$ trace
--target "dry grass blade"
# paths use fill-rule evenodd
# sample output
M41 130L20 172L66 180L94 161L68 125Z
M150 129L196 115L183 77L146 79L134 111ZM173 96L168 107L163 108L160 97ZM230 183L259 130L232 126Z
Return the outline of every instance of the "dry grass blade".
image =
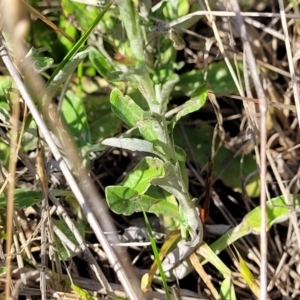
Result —
M300 117L300 100L299 89L297 83L295 72L295 70L292 53L291 51L290 40L288 30L284 8L283 1L279 0L280 11L282 26L285 38L285 46L286 48L289 67L289 69L291 76L291 81L294 94L295 102L297 111L298 119L299 121ZM300 122L298 122L299 127L300 129Z
M273 171L276 179L281 191L282 195L284 195L286 201L288 205L293 206L293 200L288 189L284 186L283 181L277 170L274 160L271 154L269 148L266 153L268 158L268 160ZM298 229L298 224L296 215L296 211L293 211L291 214L291 220L292 224L293 224L297 239L299 250L300 248L300 232Z
M281 109L286 109L295 112L296 110L296 106L294 105L289 105L281 103L274 102L268 101L267 100L267 105L273 107L275 107ZM235 95L228 95L224 94L223 96L225 96L234 99L251 102L257 104L261 103L260 102L260 100L255 98L243 97Z
M178 231L173 231L167 238L165 242L161 248L159 254L159 259L162 261L165 257L169 251L172 246L179 240L180 236L180 232ZM151 290L151 285L154 277L158 268L157 262L155 259L154 261L149 271L149 272L144 275L143 276L141 280L141 286L142 290L146 292Z
M0 65L0 161L1 165L0 216L5 215L7 195L15 184L15 208L8 206L10 213L7 228L0 222L0 235L15 233L0 243L0 259L12 264L0 286L0 292L10 289L11 298L30 297L42 299L90 297L85 291L94 292L101 298L154 299L165 300L167 296L153 290L162 288L138 210L136 198L124 197L123 190L136 190L142 205L150 203L147 214L167 200L170 206L163 207L151 221L160 253L174 251L182 245L176 243L167 251L163 242L166 232L175 234L184 221L180 209L177 219L176 194L159 188L148 169L139 168L147 153L115 148L104 149L103 139L125 137L130 144L146 136L138 136L139 127L157 118L157 107L162 106L168 120L163 125L164 129L183 116L169 136L167 131L161 137L167 137L161 145L181 147L170 152L179 163L184 176L175 181L176 170L168 167L165 171L171 185L184 180L189 186L178 185L197 202L211 203L199 209L205 227L204 244L214 253L197 252L205 261L204 271L196 257L194 266L187 262L175 261L165 274L169 288L177 280L174 299L223 298L224 294L237 299L298 299L300 292L299 258L300 238L299 226L300 178L299 88L300 28L298 3L266 1L243 2L238 0L217 1L114 1L111 7L98 0L80 0L82 5L71 1L51 1L3 0L1 4L3 24L1 51L4 63ZM146 105L131 77L137 78L148 100L162 101L152 112L152 104ZM132 4L131 20L124 12L123 20L115 13L123 3ZM155 147L161 125L149 126L151 142ZM66 24L72 37L83 37L73 47L62 30ZM43 78L48 78L48 86L55 82L53 96L47 95ZM231 242L245 260L238 262L230 248ZM141 34L136 40L128 25L137 25ZM32 50L27 65L23 64L29 43ZM157 43L150 38L154 32L164 34ZM142 72L136 64L145 55L145 68ZM135 59L131 58L134 41L139 41ZM112 187L120 189L114 198L106 192ZM20 103L21 112L17 118L14 96ZM267 217L259 205L267 199ZM120 100L112 91L116 85L120 91ZM60 72L68 69L70 62L73 68L63 77ZM152 153L165 163L161 151ZM213 159L213 168L206 168L209 157ZM27 31L29 13L32 21L31 31ZM136 103L129 112L124 98L129 104ZM8 171L9 148L13 149ZM198 96L204 88L206 100ZM178 31L185 42L176 40ZM200 110L195 109L198 102L204 103ZM264 225L267 220L268 246ZM28 104L29 110L20 96L19 90ZM106 195L106 199L101 198L97 191ZM7 256L2 248L7 243ZM95 4L101 7L87 6L83 4ZM107 204L114 213L107 212ZM110 215L115 222L110 224ZM127 128L137 124L138 128Z
M77 241L80 247L71 242L65 234L60 231L61 230L54 225L48 224L49 230L53 230L63 243L67 245L69 249L79 256L84 255L86 260L90 265L91 269L95 271L96 277L100 276L101 285L106 291L106 293L112 290L104 275L103 275L94 258L81 235L76 226L58 200L49 189L44 193L50 196L49 197L54 205L49 213L50 217L54 211L65 221L68 227L72 230ZM18 253L23 249L26 251L27 257L36 268L38 268L41 277L42 273L38 267L37 264L28 247L33 241L41 229L42 225L46 220L42 218L35 230L27 241L23 235L23 231L17 219L13 220L16 222L17 232L19 232L19 237L22 242L22 249L18 247L18 240L14 238L15 246ZM34 167L25 155L20 150L18 154L20 157L22 162L29 170L34 178L36 174ZM27 274L32 274L28 271L21 275L21 281L22 283L26 282ZM44 173L45 168L41 167L41 164L38 164L39 174ZM42 182L39 178L38 181L43 190L44 188ZM59 263L56 262L56 270L60 270ZM9 142L9 138L4 134L1 135ZM54 244L53 235L51 241L49 239L49 244ZM15 295L19 294L17 288L13 293ZM19 263L19 267L23 269L23 265ZM24 112L26 116L26 108ZM43 175L39 177L43 179ZM23 128L25 124L23 121ZM4 183L3 188L6 187ZM24 128L20 131L23 132ZM62 274L61 270L59 273ZM21 140L20 138L19 145Z
M48 210L49 208L48 203L48 199L47 182L48 182L46 174L44 149L39 140L39 144L37 150L37 173L41 181L44 198L42 202L41 227L41 264L42 268L40 276L41 284L41 296L42 300L46 300L46 272L47 250L47 241L46 232L47 224L49 227L49 219Z
M4 49L1 54L6 56L1 56L7 65L21 93L23 98L27 104L35 119L42 133L49 145L57 160L60 161L61 168L65 175L75 195L79 198L79 202L85 205L85 209L89 208L88 207L85 201L85 197L82 193L81 189L79 188L64 159L61 155L59 150L54 142L52 137L41 118L33 102L27 91L19 77L18 73L14 68L6 54L7 53L3 54ZM86 215L90 218L91 226L97 226L96 233L102 237L98 239L104 244L104 248L108 247L109 250L107 250L108 255L113 262L114 268L125 277L128 281L127 285L131 290L133 287L134 277L131 278L131 282L130 284L124 269L120 264L119 260L108 242L106 237L103 232L101 228L99 228L99 224L94 215L90 210ZM87 176L84 181L85 183L85 188L89 180ZM89 194L93 187L89 187ZM142 298L137 298L133 296L133 299L144 299ZM115 232L110 227L110 232ZM99 274L96 273L96 275L100 280ZM56 113L52 109L52 115ZM59 124L59 122L55 122L52 124ZM66 135L66 131L62 129L61 134L62 130ZM137 282L135 288L138 289ZM65 141L70 139L66 137ZM83 176L83 170L80 175ZM135 294L132 289L131 293ZM104 225L109 225L109 222ZM100 219L104 217L103 214ZM84 243L81 245L84 246Z
M6 252L7 253L6 262L7 271L6 276L6 282L7 282L5 290L6 298L9 299L11 292L11 264L12 256L11 258L12 240L13 229L14 209L14 199L15 179L15 175L18 152L18 123L20 110L19 97L15 96L11 99L12 103L12 124L11 135L10 150L11 148L9 163L9 176L7 188L7 229ZM28 27L28 23L24 16L24 12L22 12L18 6L17 1L11 1L8 5L8 1L2 1L2 5L4 9L7 7L6 15L4 17L4 27L6 28L13 27L14 36L12 40L13 45L18 48L16 56L18 62L22 56L22 49L19 48L22 40L26 38Z
M206 16L208 11L202 10L201 11L197 11L186 15L179 18L169 23L169 26L172 27L184 22L190 19L195 16ZM280 13L262 12L240 12L240 14L244 17L260 17L271 18L280 17ZM236 17L237 13L233 11L216 11L210 10L209 13L211 16L228 17ZM286 14L286 18L295 19L300 19L300 18L299 14Z
M69 41L74 42L73 38L71 37L67 34L61 29L58 27L52 22L43 15L38 11L35 9L24 0L19 0L31 13L35 15L39 18L44 22L58 33L62 35L69 40Z
M235 0L231 0L232 7L236 14L236 19L240 27L240 34L243 44L244 49L246 56L247 61L257 94L260 100L259 106L260 116L260 163L261 192L260 198L261 212L261 264L260 285L261 289L260 294L260 299L263 300L267 298L267 243L266 220L266 174L267 170L266 165L266 156L265 151L267 143L266 121L267 105L267 100L258 74L256 62L251 48L249 39L245 24L243 19L240 13L240 8L238 2Z
M56 133L58 138L63 136L64 143L61 144L69 143L66 149L70 150L69 163L74 164L80 172L83 186L79 187L66 162L66 158L62 156L49 131L45 125L33 101L23 83L17 71L7 55L4 45L1 43L1 52L2 58L21 93L43 135L55 157L60 163L60 167L69 183L80 204L84 207L88 219L96 234L107 253L109 259L113 267L131 298L134 299L143 299L144 297L140 289L135 275L130 265L128 264L125 271L123 265L127 260L123 258L122 263L117 255L115 250L112 248L99 224L100 222L104 226L105 230L111 232L115 231L103 205L100 213L101 202L98 194L86 171L81 169L81 162L72 143L69 141L71 140L63 126L59 126L60 123L53 106L45 108L45 113L46 117L53 125L52 131ZM23 65L22 69L24 78L31 79L29 83L31 91L37 99L41 99L45 89L41 78L37 76L31 67L33 64ZM21 60L26 52L22 43L21 34L24 34L24 30L17 31L18 27L14 28L15 23L4 19L6 33L14 39L15 43L19 40L17 57L17 61ZM8 5L12 11L12 15L14 15L19 2L17 1L15 4L5 3L2 8L6 9ZM90 206L98 205L97 209L91 210ZM87 189L86 195L81 191ZM12 46L14 50L15 45L13 42ZM93 200L98 199L97 204ZM89 206L86 199L89 199ZM51 119L56 117L56 120Z
M209 278L209 277L207 274L199 261L199 259L195 253L192 253L189 258L196 271L197 271L199 275L205 283L209 289L215 299L217 300L221 299L219 294Z
M224 60L229 70L233 80L241 96L244 96L244 93L243 88L230 61L226 52L221 38L216 24L214 19L212 15L210 15L210 11L211 11L208 1L207 0L205 1L208 12L209 13L205 16L208 18L209 22L211 22L214 35L218 44L219 49L221 53L224 57Z
M11 149L9 163L8 175L7 196L7 209L6 213L7 217L7 228L6 235L7 233L6 246L6 251L7 255L6 260L6 290L5 292L7 300L10 296L11 283L11 279L12 243L13 230L14 208L14 199L15 179L16 165L18 157L18 124L20 108L19 105L19 96L15 96L11 99L12 103L12 120L11 124L12 128L10 133L11 137L10 148Z

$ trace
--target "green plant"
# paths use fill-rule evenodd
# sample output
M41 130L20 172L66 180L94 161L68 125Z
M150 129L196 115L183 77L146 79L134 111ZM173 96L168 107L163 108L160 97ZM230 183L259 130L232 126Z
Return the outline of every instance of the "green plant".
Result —
M163 261L162 267L169 279L175 274L182 274L181 278L187 275L190 270L182 264L192 252L196 250L202 242L203 230L195 205L188 192L188 182L185 164L186 156L184 150L174 143L174 129L177 122L183 117L201 108L205 103L207 95L207 88L205 84L187 86L183 83L187 80L191 83L192 74L187 74L179 79L175 69L181 67L175 63L174 45L169 41L164 41L160 49L160 53L147 51L147 47L151 41L148 34L142 26L142 22L138 14L138 8L134 1L117 1L121 21L123 22L127 37L121 46L124 65L114 62L108 66L105 62L103 53L92 51L90 57L94 65L103 77L117 86L111 91L110 100L113 113L128 126L128 131L118 138L107 138L100 145L117 147L133 151L139 151L152 154L142 159L139 163L124 179L119 185L110 186L106 187L106 199L109 206L115 213L127 215L142 211L158 214L162 214L178 219L183 241L179 242L173 252L175 258L170 263ZM247 215L240 225L223 236L208 248L205 244L199 248L200 260L204 258L213 264L224 276L220 292L222 299L236 299L231 277L231 272L217 256L220 250L224 249L232 242L252 232L260 224L259 207ZM190 100L186 102L180 111L170 120L165 117L169 97L176 92L180 92L190 96ZM282 198L271 199L269 214L270 226L288 216L290 212ZM246 175L252 172L255 167L255 162L249 156L246 160ZM119 82L126 79L130 82L127 95L122 94ZM256 177L254 191L249 192L256 196L259 192L258 179ZM172 195L178 200L178 205L169 202L168 194ZM240 190L240 183L227 183L235 188ZM172 269L179 264L183 271L178 273L178 268L172 273ZM219 156L225 156L229 154L223 148ZM280 217L275 213L277 203L279 205ZM219 72L224 65L215 65ZM219 83L210 80L218 89ZM239 157L235 162L239 170ZM234 90L234 86L226 85L227 88ZM200 159L202 163L205 159L200 153ZM210 146L206 146L206 152L210 151ZM157 192L163 189L167 194ZM110 73L107 68L112 68Z
M173 280L176 276L183 279L194 267L189 266L189 255L193 252L197 253L201 264L208 262L214 265L223 276L219 294L222 299L236 299L230 268L224 264L218 256L221 251L239 239L251 233L259 234L261 207L257 207L245 215L241 223L221 236L218 240L208 246L203 240L203 229L193 200L190 196L186 165L185 140L176 124L185 116L198 110L205 104L209 89L216 93L236 93L237 90L224 62L213 62L208 66L206 80L204 80L205 70L194 70L186 72L182 70L183 63L177 60L176 54L184 45L175 28L169 28L167 23L189 12L189 1L185 0L162 1L156 12L150 12L150 4L146 1L116 1L117 6L110 7L112 0L100 14L98 8L89 8L88 14L85 6L64 0L63 9L66 15L74 15L78 22L77 29L71 25L69 29L73 37L82 29L85 33L74 47L60 37L61 43L68 49L68 53L48 79L48 93L55 96L61 91L61 87L78 67L78 72L74 79L76 87L70 85L67 92L63 94L60 105L60 112L87 166L92 153L102 151L108 147L115 147L147 153L120 184L106 187L106 200L111 210L118 214L129 215L141 211L158 215L164 223L166 231L171 232L180 227L181 235L167 241L158 254L149 228L149 233L155 258L155 264L159 265L160 273L167 277L162 281L167 292L166 279ZM242 188L242 180L257 169L253 155L236 155L221 145L214 156L214 165L213 176L221 179L226 186L240 192ZM191 149L194 153L195 162L203 166L211 154L213 146L214 128L204 123L195 127L185 126ZM284 221L289 217L291 209L287 204L287 200L281 196L271 199L267 204L267 231L274 224ZM68 230L61 221L52 223L72 242L69 246L56 239L56 247L62 260L67 260L74 255L77 246L72 230ZM42 191L29 191L19 188L15 193L15 208L22 209L37 204L43 197ZM89 95L89 91L93 89L86 80L90 76L94 76L97 71L113 88L109 96ZM0 119L7 125L11 113L5 94L11 87L11 83L4 75L1 79ZM36 148L37 126L28 118L26 132L31 137L23 136L23 148L25 152ZM190 98L172 118L166 117L170 98L184 96ZM42 73L53 64L53 60L42 56L39 50L33 50L36 71ZM257 196L260 192L258 176L246 185L246 192L252 196ZM92 37L97 27L102 32L95 44L97 48L85 45L86 40ZM6 164L9 151L7 144L1 142L1 163ZM68 198L73 198L72 193L53 189L52 194ZM4 196L0 194L0 210L6 207ZM87 57L92 64L87 67L79 66ZM122 121L127 127L127 131L120 134ZM299 196L294 199L295 208L299 209ZM237 63L237 72L242 72L242 64ZM68 23L63 16L60 20L60 25ZM84 233L83 224L76 224L82 233ZM84 291L77 290L78 294L88 298ZM259 287L255 286L255 293L259 295ZM145 286L151 285L151 279L147 280ZM187 22L182 24L182 28L189 26ZM214 141L217 145L220 141L217 137ZM153 277L157 269L155 265L153 269ZM159 257L165 258L160 265ZM242 258L239 257L242 273ZM161 25L155 18L163 20ZM251 277L246 269L246 276ZM97 113L102 114L99 119Z
M175 75L164 82L155 83L147 67L141 26L139 21L137 8L132 1L118 1L120 17L125 26L130 48L131 59L134 64L131 68L131 78L135 81L140 92L146 100L149 110L142 109L130 96L125 96L116 88L112 91L110 99L113 112L131 129L136 128L139 134L138 138L118 138L104 140L102 144L131 150L151 153L154 157L146 157L138 164L133 173L128 175L122 184L118 186L110 186L106 188L106 197L109 207L115 212L127 214L142 210L156 212L167 209L163 201L158 201L148 193L149 186L157 186L174 195L179 203L180 224L183 238L189 240L189 252L202 242L203 230L195 205L189 194L184 151L174 144L173 131L176 124L182 117L200 108L206 102L207 90L204 85L196 91L192 97L176 115L169 122L165 116L169 97L175 84L178 79Z

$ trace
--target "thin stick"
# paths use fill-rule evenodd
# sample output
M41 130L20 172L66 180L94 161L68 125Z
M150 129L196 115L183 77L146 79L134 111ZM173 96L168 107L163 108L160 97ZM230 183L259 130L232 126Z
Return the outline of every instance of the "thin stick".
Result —
M195 16L207 16L208 12L208 11L203 10L204 11L198 11L188 14L173 21L169 23L169 27L175 26L186 21ZM240 16L245 17L264 17L269 18L280 17L280 13L272 13L252 12L240 12ZM209 13L211 16L230 17L235 17L237 16L237 12L227 11L209 11ZM300 19L300 15L296 14L285 14L286 18L295 19Z
M295 105L296 103L296 109L298 120L298 125L300 129L300 98L295 71L295 70L292 53L291 49L287 23L286 21L286 17L284 9L284 5L282 0L279 0L279 4L281 20L282 24L283 31L285 38L285 42L287 57L288 59L289 69L291 76L291 81L293 90ZM291 217L291 221L293 225L294 229L296 233L298 244L300 243L300 237L299 230L296 217L295 212L293 212ZM289 202L289 198L285 198L287 199L285 200ZM281 189L285 190L280 186ZM274 174L276 175L275 171ZM287 194L286 197L288 196Z
M69 41L74 42L73 38L71 37L67 34L61 29L58 27L52 22L38 11L35 9L24 0L19 0L31 13L35 15L50 27L59 34L63 35L63 36L69 40Z
M7 205L6 222L7 226L6 231L7 236L6 243L6 255L7 253L6 262L6 266L7 270L6 275L6 282L5 289L6 298L7 300L10 296L11 278L11 274L10 270L12 257L11 256L12 238L13 230L13 223L12 221L14 217L14 200L15 178L16 166L18 154L18 148L17 150L18 140L18 132L19 110L20 112L19 103L19 96L13 96L12 101L12 110L11 127L12 125L11 133L10 148L9 169L7 191Z
M279 109L285 109L290 110L296 112L296 106L292 105L291 105L280 103L270 101L266 101L267 105L270 106L275 107ZM258 104L260 103L260 99L247 97L244 97L236 95L228 95L224 94L223 96L230 98L239 100L246 101ZM217 94L216 96L220 96L222 95Z
M266 219L266 156L265 151L267 143L266 120L267 102L261 82L257 72L257 67L253 53L250 44L244 21L240 11L239 5L236 0L231 0L231 4L236 15L236 19L241 29L240 33L246 55L246 58L259 100L260 120L260 167L261 189L260 201L261 209L261 234L260 239L261 243L260 252L261 250L260 283L260 299L263 300L267 299L267 242Z
M98 210L91 210L91 206L92 202L87 203L86 196L80 188L68 167L66 160L61 154L50 133L40 115L34 103L9 57L5 48L0 40L0 46L2 59L14 80L21 94L29 109L54 156L59 163L62 171L73 192L81 206L84 208L87 218L97 237L107 255L110 262L126 291L131 299L144 299L143 295L137 284L137 281L134 273L129 273L132 269L129 264L124 270L121 262L118 257L115 251L111 246L104 233L98 221L102 221L101 225L107 228L111 228L107 231L114 232L114 228L109 218L105 208L100 199L94 187L85 171L81 170L82 179L81 184L85 184L86 189L89 194L89 202L92 199L97 200ZM24 71L28 76L31 75L37 85L37 86L31 88L39 87L41 91L43 89L40 83L41 80L34 74L32 70L26 69ZM61 128L61 133L64 137L64 142L71 139L66 136L66 131ZM53 117L56 113L53 108L48 112ZM70 149L73 149L72 157L77 154L74 146ZM101 208L103 214L97 218ZM127 256L123 254L123 264L127 257ZM111 233L111 238L117 240L117 237L114 237ZM58 121L54 123L57 127L59 123ZM76 160L75 164L79 164Z
M37 145L36 155L36 161L37 173L40 179L44 199L42 200L41 221L41 267L40 280L41 300L47 300L46 289L46 277L47 255L47 234L46 236L47 222L49 227L48 202L47 178L45 167L45 163L44 158L45 160L44 149L39 138Z
M226 97L238 100L251 102L254 103L259 104L260 102L260 100L256 98L245 97L236 95L226 94L216 94L211 91L209 91L209 93L213 93L216 97ZM267 105L273 107L275 107L279 109L285 109L290 110L294 112L296 112L296 107L295 105L291 105L280 103L269 101L267 101ZM174 108L165 113L165 117L168 118L177 113L184 108L184 105L180 105L180 106Z
M209 5L208 0L205 0L205 3L208 10L208 12L206 15L210 23L211 23L214 34L215 37L218 44L219 49L224 58L224 60L230 73L237 89L238 89L239 93L241 96L245 96L243 88L239 81L237 76L227 55L221 38L216 24L213 17L210 13L211 11Z
M288 60L290 75L291 73L291 80L293 91L296 107L298 119L298 124L300 129L300 121L299 123L300 117L300 99L299 90L297 84L296 76L295 71L293 60L290 43L287 24L286 19L283 2L282 0L279 0L280 13L283 31L284 32L285 40L286 51Z
M70 217L50 190L47 190L49 197L55 206L57 214L65 221L68 227L72 232L77 241L80 246L79 247L73 246L69 244L59 235L55 232L68 247L75 253L79 255L79 251L84 257L87 262L92 270L93 270L101 285L107 292L113 291L109 283L101 270L98 265L94 257L87 246L82 236ZM37 176L34 167L25 155L24 155L20 149L18 153L20 158L23 163L28 169L33 176ZM42 220L35 230L31 237L31 240L35 236L40 229L42 222ZM6 141L11 141L4 133L0 131L1 135ZM27 245L31 242L29 241L25 242L27 243L23 243L23 248L27 249ZM37 179L42 189L43 186L41 181L40 178ZM31 260L34 259L29 252L27 255ZM50 216L52 214L50 210ZM25 124L25 122L22 123Z

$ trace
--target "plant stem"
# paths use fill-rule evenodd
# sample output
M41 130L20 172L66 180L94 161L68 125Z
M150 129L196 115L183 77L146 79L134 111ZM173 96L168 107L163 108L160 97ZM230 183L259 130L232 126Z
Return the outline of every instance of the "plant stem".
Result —
M160 150L165 158L165 162L173 165L172 169L176 174L170 175L173 182L167 184L177 196L184 218L184 229L188 229L192 240L192 245L202 241L203 233L203 228L194 204L189 195L187 181L183 179L185 170L179 166L179 162L176 155L175 146L169 130L163 107L166 105L161 99L161 93L160 88L155 90L146 65L146 60L144 50L144 41L140 24L137 1L133 0L116 0L119 8L120 17L124 25L131 50L132 56L136 63L135 65L134 76L137 82L139 90L146 100L150 109L150 121L153 125L154 134L152 134L150 139L148 134L148 140L154 143ZM145 139L147 139L143 131L149 123L140 123L144 125L140 130ZM147 119L147 115L143 115L143 122Z
M136 61L135 79L137 80L139 90L146 99L152 114L155 113L159 113L159 104L156 99L154 90L151 79L148 72L146 65L144 51L144 46L142 33L141 28L139 22L139 18L137 9L136 5L134 1L128 0L120 0L116 1L119 7L120 17L124 24L132 53L133 57Z

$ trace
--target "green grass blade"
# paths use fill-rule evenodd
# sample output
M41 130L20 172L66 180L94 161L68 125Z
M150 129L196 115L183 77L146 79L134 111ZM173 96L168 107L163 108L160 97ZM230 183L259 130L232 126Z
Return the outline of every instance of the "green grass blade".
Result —
M59 72L71 59L79 50L84 44L97 25L111 6L114 0L110 0L100 13L99 15L91 25L89 28L76 43L73 47L64 58L55 70L51 76L47 83L48 87L55 77Z
M161 259L160 261L158 250L156 246L155 240L153 236L149 221L146 214L144 210L143 211L144 217L151 244L151 245L155 259L157 263L158 268L163 284L164 289L166 293L166 296L168 300L171 300L169 288L167 284L166 277L162 267Z

